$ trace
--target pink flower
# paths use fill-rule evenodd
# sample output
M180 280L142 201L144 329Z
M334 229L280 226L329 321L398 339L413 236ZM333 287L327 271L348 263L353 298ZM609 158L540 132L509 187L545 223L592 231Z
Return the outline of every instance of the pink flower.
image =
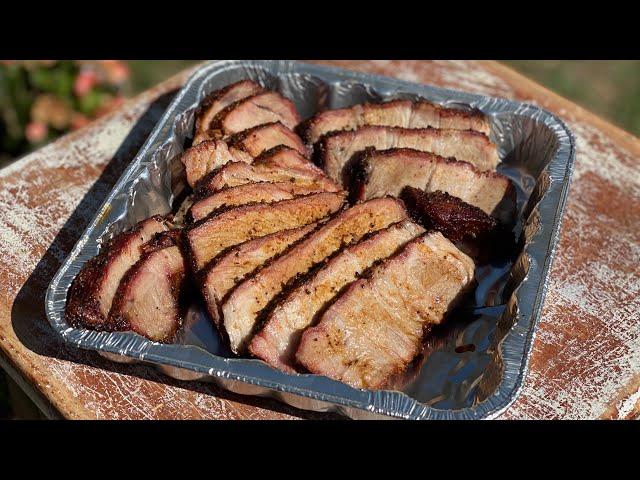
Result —
M77 96L81 97L85 95L90 92L93 87L98 83L98 76L94 71L90 70L81 70L78 74L75 79L74 86L74 92Z
M38 143L45 139L48 132L48 128L46 124L39 122L34 121L27 125L25 131L25 135L27 139L30 143Z
M74 112L71 117L71 128L72 130L76 130L90 123L91 120L85 115L81 113Z
M121 61L115 60L105 60L101 63L104 69L107 77L107 81L112 84L118 85L123 83L129 78L130 74L129 68L127 64Z

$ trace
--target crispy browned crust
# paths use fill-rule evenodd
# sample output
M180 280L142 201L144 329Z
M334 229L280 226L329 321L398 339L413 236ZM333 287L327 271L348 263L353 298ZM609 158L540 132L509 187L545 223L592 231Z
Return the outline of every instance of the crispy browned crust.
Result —
M232 187L226 187L203 198L201 197L193 203L187 212L186 216L187 224L192 223L204 217L228 207L236 207L252 203L271 203L295 198L301 196L328 191L321 187L301 185L289 182L256 182ZM203 206L205 210L198 212Z
M153 238L142 246L141 250L143 254L149 253L172 246L176 245L180 246L181 238L181 229L177 228L155 234Z
M437 230L454 243L461 242L468 239L478 239L491 234L498 225L498 221L480 209L446 193L439 191L428 193L413 187L405 187L401 196L412 216L427 229Z
M207 110L218 100L227 93L241 84L247 82L256 83L250 80L240 80L220 89L213 91L202 100L195 113L195 131L198 132L205 129L202 128L201 122ZM256 84L256 86L260 86Z
M143 336L147 336L145 332L140 331L133 328L128 318L122 313L125 299L125 292L130 289L133 281L147 262L153 259L153 255L163 248L157 248L145 252L134 266L129 269L119 284L109 315L105 329L111 331L124 331L131 330ZM172 331L163 338L153 340L162 343L170 343L181 326L183 319L183 308L180 307L179 302L186 276L186 262L184 262L184 255L182 255L183 261L183 267L181 271L168 277L169 281L170 289L167 293L171 298L179 313L178 317L174 319ZM158 235L162 238L161 242L170 243L173 239L178 238L173 232L167 235ZM173 243L164 248L174 246Z
M88 328L96 330L103 330L108 329L105 325L106 319L100 310L100 303L98 297L98 292L107 270L107 266L124 250L131 239L138 235L142 227L142 223L148 220L154 220L164 224L167 219L157 215L138 223L130 229L117 235L103 246L99 254L88 261L74 279L68 292L65 314L65 318L68 324L77 328Z
M402 192L401 197L412 217L427 229L439 231L463 251L472 257L479 263L484 263L497 257L506 258L512 256L515 252L516 246L513 235L509 227L480 209L446 193L438 191L430 193L411 187L405 187Z

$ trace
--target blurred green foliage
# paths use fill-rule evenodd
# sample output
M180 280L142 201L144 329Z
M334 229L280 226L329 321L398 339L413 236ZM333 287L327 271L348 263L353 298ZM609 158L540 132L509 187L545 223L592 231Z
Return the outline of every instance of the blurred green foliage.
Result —
M129 70L125 63L114 61L33 60L29 61L0 61L0 165L26 153L73 129L83 126L121 103L123 94L129 93Z
M620 61L616 60L578 61L571 60L565 61L520 61L503 62L528 77L617 125L635 135L640 136L640 61Z

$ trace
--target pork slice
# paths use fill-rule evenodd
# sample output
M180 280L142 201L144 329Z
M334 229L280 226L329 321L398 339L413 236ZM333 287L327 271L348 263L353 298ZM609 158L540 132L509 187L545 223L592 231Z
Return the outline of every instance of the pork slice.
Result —
M195 116L195 128L196 136L209 130L213 119L218 113L230 105L238 101L261 92L263 88L258 84L250 80L242 80L210 93L200 104Z
M365 126L352 131L333 132L323 137L318 144L317 154L319 161L330 178L348 185L350 177L350 170L353 166L353 158L355 154L369 147L379 150L385 150L395 148L408 148L421 151L434 153L444 157L454 157L458 160L466 161L474 165L481 170L493 170L500 161L495 144L491 142L487 136L479 132L468 130L436 129L432 128L420 129L408 129L393 127Z
M317 227L317 222L301 227L280 231L249 241L232 248L212 260L203 270L201 276L202 291L210 316L216 325L220 326L220 315L219 311L220 303L226 294L249 274L261 266L270 259L279 254L295 242L299 240Z
M251 203L260 202L269 203L282 200L291 199L298 196L326 191L323 187L316 185L301 184L293 182L280 182L276 183L264 182L256 182L223 189L216 192L209 196L195 202L190 208L187 215L191 223L200 220L215 211L221 208L233 206L239 206Z
M186 228L185 233L186 245L193 271L197 272L202 268L212 259L229 247L282 230L294 228L315 222L339 210L345 202L345 193L328 193L324 192L268 204L252 204L230 209L216 215L204 219Z
M227 333L232 351L236 353L243 352L258 322L259 313L297 276L304 274L316 264L335 252L342 247L360 239L368 233L384 228L391 224L407 218L407 213L401 201L390 198L372 200L352 207L338 214L277 258L235 287L223 302L221 308L223 325Z
M424 335L432 325L441 323L446 313L472 281L474 273L474 263L439 232L430 232L411 241L398 253L372 269L366 276L352 283L322 315L317 325L306 330L303 334L296 355L297 361L310 372L330 377L357 388L376 389L383 388L390 377L405 370L407 366L420 352Z
M220 131L223 136L232 135L257 126L280 121L287 128L292 129L296 127L301 120L293 102L274 91L264 91L238 101L230 105L218 113L211 123L211 129Z
M362 200L389 195L398 197L405 186L411 186L428 192L443 191L481 209L488 214L494 214L506 223L513 214L515 205L515 190L507 177L496 172L481 171L470 163L442 157L431 153L409 149L371 150L364 151L355 165L356 171L352 177L355 183L353 190L358 200Z
M462 130L475 130L488 135L490 131L490 126L487 118L478 110L469 111L443 107L427 101L392 100L387 102L356 105L348 108L324 111L304 122L300 127L303 139L309 144L315 143L324 135L333 131L348 130L354 130L363 126L383 126L409 128L425 128L429 127Z
M185 167L187 179L187 183L192 187L208 173L217 169L229 162L243 162L250 163L254 158L244 151L236 149L230 149L225 141L221 140L207 140L199 143L195 146L189 148L180 156L181 160Z
M283 145L298 151L302 156L309 156L309 150L304 144L299 136L280 122L276 122L256 126L229 137L229 143L232 149L240 150L253 157L256 157L262 153L278 146Z
M341 190L340 186L327 177L325 173L311 162L302 156L296 151L287 147L279 146L264 153L256 158L251 165L241 162L233 162L226 165L202 180L197 190L198 196L205 196L225 188L259 182L288 183L320 189L332 192Z
M165 220L159 216L154 216L139 223L133 228L114 237L110 242L106 244L98 255L87 262L75 278L69 290L66 308L66 320L71 326L89 328L98 330L106 328L109 311L112 305L115 293L121 280L130 267L138 261L142 253L141 249L142 245L149 241L155 234L169 229Z
M424 232L423 228L409 219L392 225L345 249L332 258L320 269L284 295L273 310L269 313L262 328L253 338L248 348L252 354L279 369L291 373L295 372L295 354L303 331L314 323L328 304L345 286L358 279L361 274L375 263L390 256L407 242Z
M444 192L438 191L428 193L412 187L405 187L399 196L405 203L412 217L427 229L440 231L443 235L454 243L461 250L473 258L479 264L501 258L513 257L516 253L517 246L510 226L500 222L480 209Z
M186 263L178 246L174 245L153 250L143 254L139 261L127 271L121 282L115 295L108 322L113 330L130 330L154 341L166 343L172 340L182 321L179 299L185 277Z

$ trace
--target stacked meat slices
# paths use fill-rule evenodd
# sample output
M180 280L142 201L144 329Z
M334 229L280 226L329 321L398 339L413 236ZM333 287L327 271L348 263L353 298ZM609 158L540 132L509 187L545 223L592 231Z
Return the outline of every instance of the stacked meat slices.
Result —
M143 221L131 229L117 236L103 248L100 254L87 262L74 280L69 291L66 312L67 321L74 326L110 331L130 330L162 343L171 340L180 326L180 298L187 268L179 246L180 230L171 229L167 219L156 216Z
M512 189L508 180L494 171L499 159L495 145L488 139L489 121L479 113L448 109L426 102L394 101L323 112L302 124L292 101L249 80L232 84L207 96L197 112L193 145L181 157L193 195L179 235L166 219L155 217L118 236L78 274L68 298L67 316L74 325L107 330L132 330L158 341L170 341L180 324L180 296L188 277L203 296L210 317L236 355L253 355L286 372L309 372L322 374L361 388L382 388L415 358L430 327L439 323L472 284L475 262L459 248L460 240L494 228L499 220L508 220ZM321 169L309 159L314 152Z

